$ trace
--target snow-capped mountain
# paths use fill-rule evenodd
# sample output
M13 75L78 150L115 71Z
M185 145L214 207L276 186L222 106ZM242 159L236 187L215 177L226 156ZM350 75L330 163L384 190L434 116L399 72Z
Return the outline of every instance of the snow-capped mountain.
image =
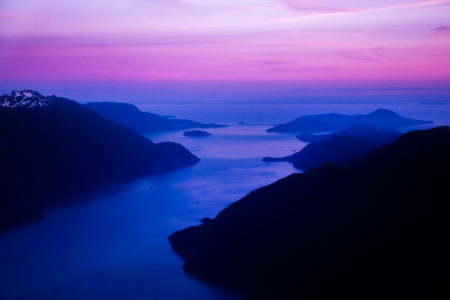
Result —
M11 227L38 220L43 216L42 208L50 204L68 204L76 197L91 193L105 186L138 179L154 173L164 172L195 164L200 160L180 144L168 142L156 144L133 130L105 118L77 102L62 97L52 96L45 97L36 92L25 90L0 97L0 234Z
M12 91L11 95L6 95L0 96L0 107L21 108L25 108L42 107L48 105L49 101L49 97L46 97L35 91L31 90L22 90L20 91Z

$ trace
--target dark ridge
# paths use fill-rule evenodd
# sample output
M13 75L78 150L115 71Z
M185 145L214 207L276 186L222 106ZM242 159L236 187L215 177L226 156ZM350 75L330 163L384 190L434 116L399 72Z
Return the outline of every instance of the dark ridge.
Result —
M197 128L214 128L227 127L226 125L222 125L211 123L208 124L187 120L163 117L154 113L144 112L140 111L137 107L131 104L124 103L104 102L91 102L84 105L88 108L96 112L105 118L112 120L122 125L133 129L142 134L146 134L154 132L169 131Z
M172 247L185 261L184 270L202 280L218 284L223 284L251 293L255 299L382 299L388 296L400 299L443 299L449 297L448 282L448 255L450 248L448 243L450 198L448 184L450 180L450 132L448 127L440 127L429 130L410 132L400 137L392 144L380 147L364 157L347 162L340 166L329 164L315 168L303 174L294 174L270 185L254 191L222 211L211 221L175 233L169 237Z
M38 100L46 104L8 107L0 106L0 232L8 228L37 220L42 217L42 209L49 204L65 204L73 198L96 190L106 185L125 182L157 172L163 172L194 164L199 160L182 146L175 143L165 143L155 144L135 131L101 117L96 113L73 101L55 96L47 97L40 96ZM6 96L1 96L0 101Z
M262 160L266 162L281 161L287 161L293 163L294 167L306 171L326 163L333 163L340 164L349 159L360 157L365 155L376 147L366 139L357 137L342 135L333 135L325 140L320 140L307 145L301 150L291 156L279 158L273 158L267 157Z
M301 133L296 136L297 139L303 142L309 143L318 141L323 140L332 136L334 134L320 134L316 135L311 133Z
M340 164L349 159L364 156L372 150L379 146L389 144L395 141L401 134L395 131L387 129L377 129L372 126L360 123L357 123L335 134L327 134L319 135L305 134L301 136L313 141L300 151L290 156L278 158L266 157L262 160L268 162L285 161L293 163L296 168L306 171L310 169L326 163L333 163Z

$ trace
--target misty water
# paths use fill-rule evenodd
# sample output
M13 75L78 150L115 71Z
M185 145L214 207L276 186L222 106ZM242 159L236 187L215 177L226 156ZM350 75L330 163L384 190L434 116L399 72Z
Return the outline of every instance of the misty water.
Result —
M381 105L357 107L353 106L328 107L310 105L299 107L268 106L258 107L258 111L250 106L222 106L216 104L199 106L179 105L145 105L140 108L163 114L204 121L228 123L231 127L207 130L214 135L204 138L188 138L177 132L149 135L154 142L173 141L181 143L202 160L196 165L165 174L153 175L128 184L108 188L86 199L81 204L67 207L54 207L47 210L45 219L35 224L11 230L0 236L0 299L216 299L240 299L241 296L206 285L186 275L182 270L182 261L171 249L167 239L170 234L185 227L199 224L202 217L213 217L230 203L244 196L253 189L266 185L297 171L288 163L262 163L261 158L265 156L282 156L291 154L305 146L292 135L265 133L265 129L276 123L307 113L320 113L333 111L366 113ZM434 120L439 124L448 124L449 105L388 107L406 116Z

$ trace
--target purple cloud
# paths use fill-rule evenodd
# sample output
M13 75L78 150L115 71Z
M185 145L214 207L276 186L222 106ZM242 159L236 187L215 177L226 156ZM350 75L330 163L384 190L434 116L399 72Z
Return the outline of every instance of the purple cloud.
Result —
M339 67L329 66L318 67L310 66L304 66L306 67L302 67L294 68L296 67L289 68L291 67L285 67L273 68L268 70L269 72L280 73L308 73L319 72L330 71L339 69Z
M349 0L345 1L325 0L281 0L288 7L292 9L305 11L328 12L361 12L374 9L395 8L403 8L417 6L433 5L438 4L449 5L448 1L444 0L381 0L377 1L369 0Z
M366 49L340 52L337 54L344 58L352 60L354 60L372 62L377 62L386 56L380 52L384 49L380 48L369 48L371 49Z
M354 9L349 8L336 6L334 5L330 5L327 3L322 3L319 1L308 1L288 0L283 0L284 3L291 9L303 11L329 12L345 12L358 11L358 9L352 8Z
M450 32L450 26L440 26L435 28L434 27L434 32L439 33L449 34Z

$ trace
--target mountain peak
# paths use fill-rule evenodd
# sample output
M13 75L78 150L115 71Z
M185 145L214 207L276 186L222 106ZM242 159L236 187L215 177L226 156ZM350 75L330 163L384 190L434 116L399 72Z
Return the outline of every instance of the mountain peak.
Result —
M48 105L49 102L48 97L43 96L39 92L32 90L25 89L25 90L16 91L12 91L10 95L6 95L0 96L0 107L21 108L25 108L42 107Z
M392 111L387 109L386 109L381 108L377 109L369 115L386 116L399 116L398 114Z

